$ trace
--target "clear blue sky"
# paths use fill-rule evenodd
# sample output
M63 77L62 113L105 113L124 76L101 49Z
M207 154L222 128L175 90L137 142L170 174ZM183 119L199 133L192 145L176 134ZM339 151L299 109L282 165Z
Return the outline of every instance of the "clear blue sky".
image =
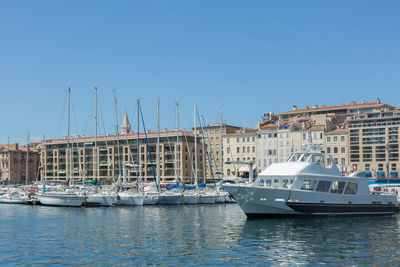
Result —
M190 128L193 123L193 104L197 104L207 123L219 122L219 108L223 104L224 122L234 125L252 127L256 125L262 113L272 111L277 113L288 110L293 106L343 104L353 101L375 101L378 96L387 104L399 105L400 63L400 1L232 1L205 1L98 1L5 1L0 1L0 88L1 92L0 143L7 143L7 136L13 142L25 143L28 130L32 140L41 139L44 133L51 139L66 136L66 87L71 86L77 132L82 135L93 135L93 87L97 85L107 133L114 132L115 125L112 89L116 87L120 112L127 111L131 119L136 119L136 98L141 99L147 128L154 130L156 126L155 103L158 97L161 103L161 128L175 128L175 101L179 100L184 128Z

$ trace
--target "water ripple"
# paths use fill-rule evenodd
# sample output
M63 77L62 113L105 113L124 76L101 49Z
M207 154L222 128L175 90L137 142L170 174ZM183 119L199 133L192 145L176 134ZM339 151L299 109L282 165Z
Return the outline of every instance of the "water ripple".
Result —
M400 237L400 216L368 218L269 219L265 220L247 220L237 205L221 205L175 206L170 207L155 206L113 208L63 208L35 206L7 205L0 205L0 262L6 266L29 265L35 266L52 265L108 266L141 264L152 265L240 265L244 264L259 265L267 264L288 266L311 265L325 265L329 266L346 265L389 265L400 265Z

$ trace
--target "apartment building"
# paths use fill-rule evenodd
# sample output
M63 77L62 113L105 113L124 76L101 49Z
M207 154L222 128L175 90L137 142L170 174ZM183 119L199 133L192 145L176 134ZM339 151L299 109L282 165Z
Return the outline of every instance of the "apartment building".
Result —
M272 124L274 125L268 125L261 128L257 134L257 145L256 143L257 151L257 157L256 155L258 170L260 172L262 171L273 163L277 163L278 159L277 157L278 143L278 136L277 127L279 126Z
M324 141L325 150L327 154L331 155L333 159L343 173L352 171L349 165L348 146L348 129L339 129L325 132Z
M224 150L223 145L223 137L227 134L234 133L242 128L222 123L214 123L214 124L203 126L204 134L204 139L206 150L209 155L205 155L204 160L205 160L204 165L205 170L203 170L206 175L207 181L211 182L213 174L215 179L220 178L222 179L223 170L224 166L223 157ZM202 137L202 128L197 128L197 134Z
M390 111L380 111L357 115L352 119L348 120L349 139L349 159L353 169L365 170L368 175L375 177L398 177L399 167L400 163L399 158L399 142L400 110L392 110Z
M24 146L21 146L17 143L8 145L8 144L0 145L0 180L2 183L17 184L27 184L38 179L39 155L37 150L28 148Z
M249 172L249 165L245 163L237 163L240 162L253 162L253 171L255 175L256 173L257 165L256 161L257 153L257 129L242 129L239 131L234 133L226 134L223 141L224 143L224 155L223 153L224 162L234 162L231 164L225 164L224 169L224 177L229 179L230 178L242 177L243 178L248 178Z
M346 119L351 117L357 114L363 114L363 113L379 111L384 110L394 110L395 107L387 104L381 103L379 98L374 102L367 102L357 103L353 101L349 104L343 105L321 106L315 105L311 107L306 106L304 109L299 109L294 105L291 111L284 112L279 115L281 121L289 121L301 117L309 117L313 115L333 114L337 117L341 119Z
M136 134L127 129L126 134L70 138L69 144L67 138L46 140L37 144L40 149L40 162L43 167L45 180L60 181L66 181L68 174L73 182L97 178L102 183L114 183L118 177L123 175L124 164L130 164L135 166L127 170L127 181L135 181L138 176L143 181L153 181L157 171L157 157L160 157L160 182L166 184L175 183L178 179L183 183L193 183L195 170L199 178L204 177L203 169L203 152L200 137L197 138L197 152L194 148L195 140L192 132L184 131L163 131L159 133L160 146L157 154L157 132L151 132ZM195 153L197 153L197 170L194 169ZM127 122L122 125L127 126Z

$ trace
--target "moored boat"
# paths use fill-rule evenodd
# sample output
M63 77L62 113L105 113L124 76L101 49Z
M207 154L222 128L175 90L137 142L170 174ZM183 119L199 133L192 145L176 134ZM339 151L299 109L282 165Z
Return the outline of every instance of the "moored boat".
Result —
M224 187L237 201L241 208L248 217L265 217L317 216L362 215L391 215L398 211L398 200L394 194L382 193L371 193L368 186L368 178L355 173L349 176L342 176L334 161L330 156L330 166L325 165L324 154L316 152L304 152L300 153L293 153L286 162L273 164L260 173L258 178L254 183L225 185Z
M43 192L35 196L42 205L51 206L62 206L77 207L81 207L85 201L85 197L77 195L75 192L57 191L53 192Z

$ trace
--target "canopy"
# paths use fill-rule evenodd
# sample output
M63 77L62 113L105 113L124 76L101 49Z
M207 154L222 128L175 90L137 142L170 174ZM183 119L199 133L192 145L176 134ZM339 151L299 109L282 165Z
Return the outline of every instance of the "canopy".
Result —
M239 168L238 172L249 172L249 166L243 166ZM255 168L256 167L253 167L253 171Z
M386 173L382 171L378 171L377 174L378 175L384 175Z

